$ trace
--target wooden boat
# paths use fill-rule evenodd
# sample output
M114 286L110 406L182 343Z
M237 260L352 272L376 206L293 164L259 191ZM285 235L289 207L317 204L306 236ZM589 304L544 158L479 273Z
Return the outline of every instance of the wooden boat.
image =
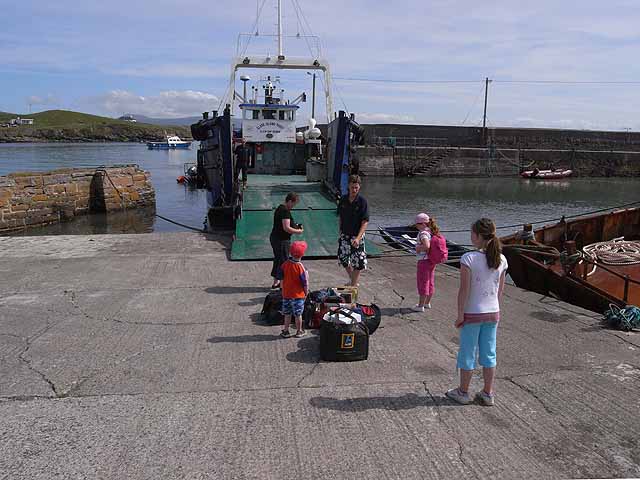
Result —
M415 246L416 248L418 230L412 225L408 226L388 227L378 227L381 237L392 247L406 252L411 254L416 255ZM460 259L463 254L472 250L448 240L446 242L449 255L446 263L456 267L460 267Z
M547 180L566 178L572 175L572 170L568 169L542 170L535 169L526 171L525 171L520 174L522 178L532 179Z
M619 306L640 305L640 208L636 207L567 221L563 219L557 224L544 227L534 232L530 225L525 225L522 231L501 239L504 245L503 252L509 263L509 274L517 286L541 294L553 296L567 302L597 312L605 312L611 303Z

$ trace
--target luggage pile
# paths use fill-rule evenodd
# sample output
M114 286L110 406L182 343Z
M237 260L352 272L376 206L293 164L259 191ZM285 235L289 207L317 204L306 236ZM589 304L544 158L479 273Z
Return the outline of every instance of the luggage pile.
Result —
M353 361L364 360L368 359L369 336L375 332L381 323L381 309L375 304L366 305L357 302L357 287L333 287L310 292L306 299L303 314L304 329L320 329L320 358L325 361ZM265 299L262 312L262 321L270 325L282 325L285 317L280 312L282 301L282 296L280 291L269 292Z

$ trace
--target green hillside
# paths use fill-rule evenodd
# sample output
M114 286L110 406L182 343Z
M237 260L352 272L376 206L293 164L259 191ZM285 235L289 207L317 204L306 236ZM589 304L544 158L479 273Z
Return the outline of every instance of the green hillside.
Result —
M66 127L75 126L121 124L126 124L127 122L111 118L71 111L63 110L49 110L38 113L28 114L13 114L4 112L0 113L0 119L4 118L8 119L17 117L34 119L35 126L44 127Z
M18 117L34 119L34 125L24 125L16 127L0 127L0 142L40 142L53 141L76 142L115 141L136 141L159 140L163 139L165 134L175 134L185 139L190 139L190 131L188 127L165 127L141 123L135 123L99 116L64 110L51 110L32 114L14 114L0 111L0 123L6 123L12 118Z

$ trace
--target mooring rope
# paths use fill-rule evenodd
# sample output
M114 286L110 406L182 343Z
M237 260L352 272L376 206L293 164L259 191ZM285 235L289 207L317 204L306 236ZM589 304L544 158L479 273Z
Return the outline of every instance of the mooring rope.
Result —
M605 322L611 327L625 331L629 331L635 328L640 328L640 308L632 305L622 308L610 303L609 310L605 312L604 317Z
M615 240L594 243L583 247L584 254L592 260L603 264L614 265L631 265L640 263L640 241L629 241L614 239Z
M543 220L533 222L523 221L517 224L495 226L497 230L521 227L525 224L535 225L556 223L560 221L585 216L594 215L592 214L607 212L624 208L640 205L640 200L615 206L611 206L606 208L570 215L566 215L558 218ZM450 230L441 229L440 233L468 233L471 229L468 227L464 229ZM416 230L409 227L403 230L394 230L395 232L416 233ZM367 233L376 232L379 230L367 229Z

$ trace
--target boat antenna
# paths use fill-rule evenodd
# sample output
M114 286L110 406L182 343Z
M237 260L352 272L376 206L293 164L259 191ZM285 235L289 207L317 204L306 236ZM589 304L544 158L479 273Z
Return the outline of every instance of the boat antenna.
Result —
M277 0L277 9L278 23L277 22L278 29L278 60L284 60L283 48L282 33L282 21L281 0Z
M260 8L259 6L260 0L256 0L256 19L255 23L256 25L255 36L259 36L259 24Z

